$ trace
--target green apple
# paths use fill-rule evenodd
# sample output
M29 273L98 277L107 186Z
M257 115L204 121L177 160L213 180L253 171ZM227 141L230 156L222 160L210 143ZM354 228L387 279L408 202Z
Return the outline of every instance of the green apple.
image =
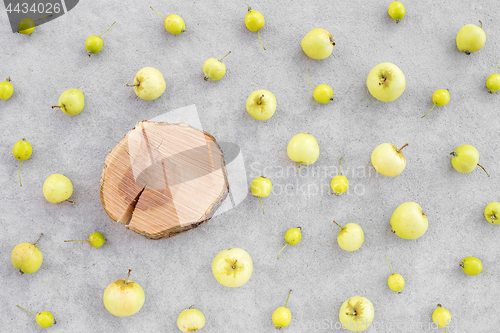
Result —
M337 239L339 245L343 250L348 251L355 251L359 249L362 245L364 241L364 233L361 227L354 223L350 223L344 226L345 227L340 226L337 222L333 221L336 225L340 227L340 231L338 232Z
M480 26L472 24L468 24L461 27L457 34L456 39L456 45L460 52L463 52L469 55L474 52L479 51L484 45L486 40L486 36L484 31L482 28L482 22L480 21Z
M384 143L377 146L373 151L371 155L371 162L376 171L385 176L392 177L397 175L401 173L405 168L406 164L406 160L404 155L401 150L409 144L407 143L398 149L395 145L388 143Z
M391 216L390 223L395 234L404 239L415 239L421 237L426 231L428 227L428 218L417 203L413 202L405 202L397 207Z
M327 30L319 28L315 28L308 32L301 42L302 49L306 54L310 58L319 60L327 58L332 53L335 42L331 34Z
M72 116L78 115L83 109L85 105L85 101L83 92L78 89L70 89L63 92L60 96L58 101L58 105L51 107L54 108L59 108L66 114Z
M200 329L205 325L205 316L200 310L196 309L190 307L190 308L183 310L179 315L177 321L177 325L179 329L183 332L195 332Z
M129 280L131 270L129 270L127 278L117 280L108 285L103 294L103 301L106 308L110 313L116 316L123 317L132 315L138 312L143 306L145 299L145 295L141 286L136 282Z
M309 165L315 163L319 157L320 152L318 143L314 136L310 134L306 133L300 133L291 138L287 146L287 154L290 159L295 162L299 162L299 169L302 164Z
M339 319L341 326L351 331L363 331L369 327L373 321L374 317L374 308L372 302L366 298L361 296L353 296L343 303L340 308L339 315Z
M264 90L256 90L251 93L248 98L246 102L246 109L251 117L257 120L266 120L273 116L275 112L277 106L277 102L275 97L270 91Z
M377 99L384 102L390 102L395 100L400 97L405 90L406 84L405 76L399 67L391 63L385 62L387 63L381 63L377 65L369 72L366 83L370 94Z
M229 287L239 287L245 284L249 279L253 270L253 263L249 253L240 248L229 248L231 249L224 250L217 254L213 260L212 265L212 272L217 281L223 285Z
M485 207L484 211L484 215L487 221L492 224L496 225L500 224L500 203L498 202L491 202Z
M40 250L36 245L38 241L43 234L43 232L35 243L21 243L15 246L11 253L11 261L14 267L19 270L21 274L31 274L35 272L39 269L43 262L43 256Z
M161 72L154 68L150 67L144 67L137 72L134 78L134 81L132 85L127 84L127 86L133 86L134 90L138 97L144 100L154 100L161 96L164 92L166 88L166 84L163 76Z

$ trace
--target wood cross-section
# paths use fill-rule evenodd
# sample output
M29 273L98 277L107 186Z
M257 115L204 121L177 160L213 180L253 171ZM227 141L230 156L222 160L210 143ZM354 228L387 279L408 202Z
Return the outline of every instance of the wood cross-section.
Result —
M210 134L184 123L176 124L143 121L137 124L114 148L108 155L104 165L101 179L100 194L103 207L109 216L115 221L125 224L127 228L152 239L166 238L196 227L209 220L227 196L229 190L224 155L216 141Z

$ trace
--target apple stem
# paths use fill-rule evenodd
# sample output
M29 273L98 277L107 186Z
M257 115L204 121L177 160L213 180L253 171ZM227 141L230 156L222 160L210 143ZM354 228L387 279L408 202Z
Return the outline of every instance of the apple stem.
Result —
M379 85L381 85L385 83L386 82L386 78L384 76L381 81L380 79Z
M140 83L135 83L137 84L126 84L127 87L135 87L140 86Z
M238 260L236 259L233 264L232 267L232 269L236 269L236 264Z
M495 74L497 72L497 68L499 60L497 60L495 68ZM7 79L10 81L9 79L11 78Z
M218 60L221 61L232 52L230 51L220 59Z
M395 274L393 272L392 266L386 254L385 256L390 266L391 271L391 275Z
M344 228L340 225L334 220L333 223L337 225L337 227L338 225L341 230Z
M7 82L11 82L11 78L9 76L6 80ZM498 61L497 62L498 64Z
M46 18L52 16L52 14L41 18L34 21L32 22L36 22Z
M263 95L261 95L258 100L257 103L259 105L261 105L263 97L265 96Z
M258 38L260 43L264 50L266 50L266 49L263 44L260 37L260 31L258 31Z
M35 243L32 244L35 245L36 245L40 239L43 234L42 232L39 237Z
M130 269L129 269L127 277L125 281L125 284L127 284L132 270Z
M296 171L297 173L300 168L302 163L300 161L297 169Z
M308 69L307 76L307 80L310 85L314 90L315 88L311 83L309 79L309 73L310 69Z
M341 157L339 168L338 176L339 175L341 175L341 167L343 159L343 157Z
M286 309L287 305L290 295L292 291L291 289L290 289L287 299L285 306Z
M489 178L490 176L483 166L478 163L477 164L478 166L482 168L485 173L486 173Z
M259 201L263 212L263 214L265 214L261 199L261 197L259 197Z
M64 240L64 242L89 242L89 240Z
M248 9L248 13L249 12L252 10L250 6L248 5L247 4Z
M409 143L405 143L405 145L404 145L396 151L399 153L403 148L404 148L409 145L407 144Z
M164 18L165 19L167 18L165 17L164 16L160 14L155 10L154 9L151 5L150 7L151 9L160 16Z
M436 105L435 103L433 106L425 115L421 116L421 119L425 117L425 116L431 112Z
M62 108L62 106L52 106L52 109L57 108Z
M280 255L280 254L283 249L289 244L287 243L279 252L277 258L278 260Z
M18 307L24 311L36 317L36 315L31 312L26 310L26 309L23 308L18 305L16 306Z
M75 204L75 201L74 201L67 199L63 201L66 201L72 204Z
M482 271L483 271L491 275L493 274L483 269Z
M20 164L19 171L19 179L20 185L22 188L21 175L21 169L23 160L22 162L22 159Z
M497 219L496 215L494 213L491 217L492 222L493 221Z
M482 28L482 24L483 25L481 20L479 20L480 26L480 28Z
M111 27L117 22L115 21L111 26L100 35L98 36L100 37L110 29L111 29Z

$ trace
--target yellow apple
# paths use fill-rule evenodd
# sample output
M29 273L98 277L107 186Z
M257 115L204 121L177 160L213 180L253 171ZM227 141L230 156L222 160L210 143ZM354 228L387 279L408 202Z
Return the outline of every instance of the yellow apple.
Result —
M484 46L486 40L486 36L484 31L482 28L482 23L480 20L481 27L473 24L468 24L461 27L457 34L456 39L456 44L459 51L466 53L468 56L471 53L478 51Z
M441 304L438 304L436 309L433 311L432 318L433 322L436 323L439 328L443 328L447 327L450 323L451 319L451 315L449 311L444 308L443 308Z
M231 249L224 250L217 254L213 260L212 265L212 272L217 281L223 285L229 287L239 287L245 284L249 279L253 270L253 263L249 253L240 248L229 248Z
M398 149L395 145L388 143L384 143L377 146L373 151L371 155L371 162L376 171L385 176L391 177L400 174L404 169L406 165L406 160L404 155L401 151L407 144Z
M390 102L395 100L401 96L405 89L406 85L405 75L404 74L399 67L391 63L381 63L377 65L369 72L366 83L370 94L377 99L384 102Z
M275 97L270 91L264 90L256 90L251 93L248 98L246 102L246 109L250 116L257 120L266 120L273 116L275 112L277 106L277 102Z
M342 304L339 313L339 319L341 326L351 331L363 331L369 327L373 321L374 317L374 308L372 303L367 298L359 296L355 296L350 298Z
M301 42L301 46L306 55L313 59L317 59L318 60L327 58L332 53L335 42L331 34L327 30L319 28L315 28L308 32Z
M417 203L413 202L405 202L397 207L391 216L390 223L394 232L400 237L404 239L415 239L421 237L426 231L428 227L428 218Z
M134 78L134 81L132 85L127 84L127 86L133 86L134 90L138 97L144 100L154 100L159 97L163 94L166 88L166 84L163 76L161 72L154 68L150 67L144 67L137 72Z
M104 290L103 301L106 308L110 313L116 316L123 317L133 315L141 309L145 300L145 295L141 286L136 282L129 280L131 270L129 270L127 279L120 279L113 282Z
M486 170L482 165L478 163L479 159L479 152L475 147L471 145L466 144L459 146L451 153L452 157L451 161L454 169L461 173L467 173L472 172L478 165L486 173L489 178L490 176Z
M205 316L200 310L196 309L190 307L190 308L182 311L179 315L177 321L177 325L179 329L183 332L195 332L200 329L205 325Z
M52 109L56 108L60 108L65 114L72 116L78 115L83 109L85 105L85 101L83 92L78 89L70 89L63 92L60 96L58 101L58 105L52 107Z
M334 221L335 224L340 227L340 231L338 233L337 240L339 245L343 250L348 251L355 251L359 249L362 245L364 241L364 233L361 227L354 223L350 223L342 227L338 223Z
M14 267L19 270L23 274L31 274L35 272L39 269L43 262L43 256L40 250L36 245L41 235L35 243L21 243L15 246L11 253L11 261Z
M69 200L73 192L73 186L71 180L67 177L61 174L53 174L45 180L43 187L43 193L46 200L52 203L58 203L64 201L69 201L75 203Z
M484 215L487 221L492 224L496 225L500 224L500 203L498 202L491 202L485 207L484 211Z
M310 134L306 133L300 133L291 138L287 146L287 154L290 159L295 162L299 162L299 169L301 164L309 165L315 163L319 157L320 152L318 143L314 136Z

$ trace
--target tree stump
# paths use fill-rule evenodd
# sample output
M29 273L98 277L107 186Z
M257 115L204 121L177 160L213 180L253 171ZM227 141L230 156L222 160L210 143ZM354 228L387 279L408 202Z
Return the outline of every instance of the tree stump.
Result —
M104 210L114 221L122 223L129 229L151 239L167 238L196 227L209 220L228 195L229 187L224 155L216 141L209 133L195 128L185 123L174 124L163 122L152 122L144 121L139 123L114 147L105 160L100 185L100 196Z

